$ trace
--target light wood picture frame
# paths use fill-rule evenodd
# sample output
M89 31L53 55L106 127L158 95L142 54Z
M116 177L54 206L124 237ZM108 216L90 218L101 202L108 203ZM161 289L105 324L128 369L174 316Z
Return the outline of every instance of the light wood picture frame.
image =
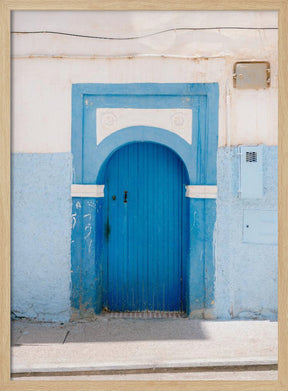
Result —
M0 390L76 390L152 390L228 390L288 390L288 258L288 176L287 172L288 168L288 79L287 75L288 53L288 0L246 0L242 1L228 0L158 0L157 2L149 0L87 0L83 1L75 0L1 0L0 14L1 18L1 103L0 174L0 217L1 221L0 236L1 240L0 251L1 256L0 273ZM278 381L156 381L126 382L98 381L10 381L10 301L11 294L10 273L10 245L11 241L10 228L11 195L10 188L10 120L11 116L10 53L10 26L11 12L18 10L111 10L115 11L122 10L170 11L201 10L227 11L254 10L278 10L279 36L278 50L279 58L279 70L278 75L279 91L278 172L279 184L278 193L279 197L278 202L278 306L279 310L278 323Z

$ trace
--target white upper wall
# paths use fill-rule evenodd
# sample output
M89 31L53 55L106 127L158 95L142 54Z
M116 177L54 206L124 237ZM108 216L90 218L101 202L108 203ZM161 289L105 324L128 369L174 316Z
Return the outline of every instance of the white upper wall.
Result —
M12 13L12 89L13 93L12 116L12 152L65 152L71 150L71 84L82 83L181 82L193 83L218 82L220 87L219 116L219 146L264 143L268 145L277 145L277 13L268 11L256 12L252 11L224 12L217 11L153 12L106 12L18 11ZM237 90L232 87L233 63L242 60L268 60L271 65L271 87L264 90ZM94 36L99 38L78 37L74 34ZM63 35L58 32L74 35Z
M277 11L14 11L12 14L12 31L58 30L76 34L99 35L103 35L113 37L128 37L133 33L140 35L157 32L161 29L166 29L179 27L210 28L233 27L274 28L278 27Z

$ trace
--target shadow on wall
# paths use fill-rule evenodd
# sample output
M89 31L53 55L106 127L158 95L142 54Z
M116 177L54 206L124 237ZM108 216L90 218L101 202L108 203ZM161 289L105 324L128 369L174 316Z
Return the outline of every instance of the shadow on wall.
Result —
M104 317L93 321L74 322L62 324L33 322L25 320L12 321L12 346L35 344L42 344L57 343L61 344L66 343L114 342L121 341L145 341L184 340L198 340L207 339L200 320L179 319L174 319L170 320L164 319L151 319L147 320L133 319L108 319Z

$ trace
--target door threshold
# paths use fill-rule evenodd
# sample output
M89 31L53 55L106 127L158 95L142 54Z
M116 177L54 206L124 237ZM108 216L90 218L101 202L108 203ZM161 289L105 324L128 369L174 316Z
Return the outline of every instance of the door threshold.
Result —
M104 311L99 315L102 317L108 318L112 318L139 319L169 319L184 318L188 315L186 313L182 312L170 311L172 312L166 311L143 311L139 312L135 311L129 312L114 312Z

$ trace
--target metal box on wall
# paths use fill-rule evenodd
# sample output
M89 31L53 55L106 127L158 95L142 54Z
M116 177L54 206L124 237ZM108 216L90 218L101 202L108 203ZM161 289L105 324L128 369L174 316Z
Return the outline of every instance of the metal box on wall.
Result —
M243 219L243 242L248 243L276 245L278 241L278 220L277 211L271 210L244 210Z
M262 145L258 146L240 146L240 158L241 156L240 165L240 197L246 199L259 199L263 197L263 150Z
M234 88L243 89L262 89L270 87L270 66L269 62L263 61L265 62L257 62L253 61L251 62L239 62L235 63L234 67L233 82Z

